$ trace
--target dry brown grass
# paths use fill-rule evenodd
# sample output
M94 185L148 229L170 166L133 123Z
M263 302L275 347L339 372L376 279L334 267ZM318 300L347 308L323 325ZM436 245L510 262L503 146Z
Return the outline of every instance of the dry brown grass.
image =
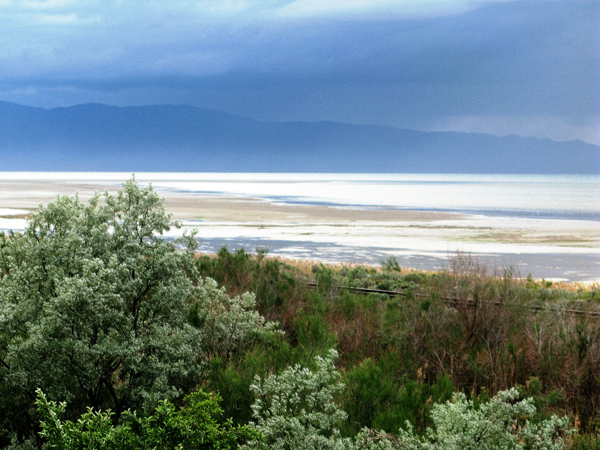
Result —
M345 262L327 263L314 260L286 258L277 256L270 256L267 258L276 260L286 264L298 270L304 274L311 274L314 265L322 265L335 271L339 271L344 268L352 269L358 267L363 267L367 269L375 269L378 273L383 271L382 265L376 264L350 263ZM600 281L573 281L571 282L563 281L552 283L552 288L566 291L567 292L577 292L581 290L588 291L600 289ZM418 269L410 267L401 267L401 272L403 275L411 273L439 274L444 271L437 271ZM502 273L498 270L493 270L488 274L502 279ZM516 283L525 282L525 279L514 278ZM541 283L542 279L534 279L534 281Z
M313 266L318 265L322 265L337 272L345 268L352 269L358 267L382 272L384 268L379 264L372 264L341 262L325 262L307 259L288 258L279 256L267 256L266 259L275 260L288 265L305 275L309 275L313 273ZM600 281L561 281L552 283L552 288L566 291L567 292L590 291L600 289ZM445 270L436 271L419 269L409 267L401 267L401 273L405 275L411 273L439 274ZM206 253L194 252L195 259L202 256L217 257L216 253ZM502 274L500 270L491 270L489 274L502 279ZM513 279L516 283L523 283L527 280L518 277L516 273ZM535 282L541 283L543 279L534 279ZM458 267L453 267L451 271L455 272ZM455 257L450 259L455 262ZM466 263L463 260L461 264ZM256 254L252 257L256 258Z
M276 260L291 266L306 274L312 273L313 266L318 265L322 265L334 271L339 271L345 268L352 269L358 267L363 267L370 270L376 270L378 273L383 271L382 265L376 264L352 263L344 262L325 262L313 260L287 258L275 256L267 257ZM436 271L430 271L412 268L410 267L401 267L401 274L416 273L436 273Z
M584 282L577 281L572 282L553 282L552 287L556 289L564 290L568 292L577 292L580 290L588 291L600 289L600 281L582 281Z

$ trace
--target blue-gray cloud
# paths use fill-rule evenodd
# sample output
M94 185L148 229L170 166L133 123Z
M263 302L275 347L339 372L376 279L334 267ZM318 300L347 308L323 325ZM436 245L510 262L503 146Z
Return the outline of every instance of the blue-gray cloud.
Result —
M363 123L385 123L426 128L442 123L457 127L470 116L475 124L487 117L553 117L582 130L599 116L599 2L570 0L513 1L353 0L346 2L328 0L264 1L183 1L161 2L49 0L25 1L0 0L0 98L47 106L93 101L117 104L140 103L194 103L267 119L345 120ZM488 123L510 124L510 119Z

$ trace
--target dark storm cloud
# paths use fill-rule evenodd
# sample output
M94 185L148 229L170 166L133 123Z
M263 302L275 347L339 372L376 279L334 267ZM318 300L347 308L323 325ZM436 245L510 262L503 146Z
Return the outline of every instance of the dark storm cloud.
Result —
M179 7L162 7L159 3L121 8L117 6L77 9L78 2L56 2L58 10L47 9L25 22L2 23L11 37L0 38L0 73L5 100L12 96L44 103L66 104L92 100L116 104L145 103L189 103L218 108L262 118L345 120L366 123L390 123L425 128L440 117L519 116L551 116L576 125L584 125L598 116L599 44L597 25L600 16L598 2L576 1L450 2L350 2L344 10L335 9L338 2L312 2L308 1L263 3L261 8L245 2L173 2Z

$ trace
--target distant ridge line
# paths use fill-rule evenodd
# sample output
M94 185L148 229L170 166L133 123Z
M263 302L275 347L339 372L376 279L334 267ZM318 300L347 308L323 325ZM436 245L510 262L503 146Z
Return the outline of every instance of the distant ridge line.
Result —
M4 171L39 171L176 172L180 171L229 172L394 173L600 174L600 147L580 141L561 142L544 139L442 131L431 132L396 128L382 125L357 125L327 121L315 122L284 122L260 121L219 111L185 105L155 105L118 107L95 103L47 109L0 101L0 155Z

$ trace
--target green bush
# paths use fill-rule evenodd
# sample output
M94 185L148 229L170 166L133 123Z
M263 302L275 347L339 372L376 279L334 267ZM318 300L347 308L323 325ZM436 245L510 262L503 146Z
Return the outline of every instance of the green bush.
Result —
M37 388L42 388L50 400L68 401L67 415L74 419L89 407L96 411L111 408L116 420L128 409L151 412L160 400L177 398L194 388L207 377L207 360L215 356L228 357L249 347L257 336L272 333L276 327L254 311L255 298L251 293L231 298L211 280L199 277L191 252L158 237L161 233L178 224L165 213L163 202L151 188L140 188L132 178L114 195L95 195L86 206L78 198L60 197L32 215L24 233L0 237L0 434L0 445L7 444L10 435L28 436L36 425L29 415ZM191 250L197 241L186 235L183 241Z
M532 416L536 411L531 399L517 401L519 394L516 388L499 393L488 402L477 407L461 393L457 394L452 401L435 405L432 410L433 427L428 429L424 436L415 435L409 423L406 430L400 430L399 435L401 444L400 448L436 450L462 450L466 449L489 450L505 449L510 450L561 450L565 448L565 437L570 434L568 418L554 416L537 424L530 423L525 417Z
M260 439L260 435L248 426L234 427L230 420L222 421L222 410L219 406L220 397L197 391L186 397L182 408L177 408L167 400L159 402L153 413L146 417L139 417L134 413L125 412L119 425L113 425L113 415L112 411L96 412L90 408L75 421L62 420L66 407L65 402L58 404L48 400L42 392L38 389L36 404L38 412L42 418L40 435L45 439L45 447L50 450L114 450L179 449L199 449L232 450L252 439Z

